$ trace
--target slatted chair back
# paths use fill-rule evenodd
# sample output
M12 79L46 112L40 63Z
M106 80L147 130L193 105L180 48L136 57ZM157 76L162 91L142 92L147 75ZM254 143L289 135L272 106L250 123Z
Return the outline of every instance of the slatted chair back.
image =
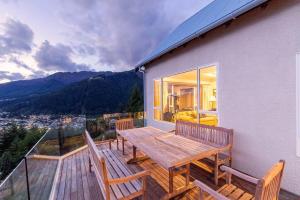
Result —
M265 176L258 182L255 195L255 199L258 200L278 200L280 188L281 181L284 168L285 165L285 161L281 160L271 168Z
M121 119L116 121L116 129L119 130L123 130L130 129L134 128L134 123L133 118L128 118L124 119Z
M178 120L177 119L176 124L175 134L183 136L206 144L220 148L225 147L231 146L232 148L233 142L233 129L228 129L221 127L217 127L211 126L195 123Z
M91 137L87 131L85 131L85 139L88 146L89 156L90 156L90 160L93 164L96 177L104 196L107 198L105 199L110 199L109 186L107 171L105 159L102 157L96 146L96 145Z

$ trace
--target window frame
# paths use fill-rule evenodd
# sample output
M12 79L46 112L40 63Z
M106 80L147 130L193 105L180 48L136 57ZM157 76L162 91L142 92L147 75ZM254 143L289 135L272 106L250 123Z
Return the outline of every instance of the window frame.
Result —
M299 157L300 157L300 52L297 52L296 55L296 156Z
M153 85L153 112L152 117L154 121L158 121L161 122L174 124L175 123L163 120L163 78L164 78L181 74L195 70L197 71L197 110L196 108L197 114L197 123L200 123L200 114L209 114L216 115L218 120L218 124L216 125L220 124L220 117L219 112L220 114L219 97L219 63L213 63L209 64L203 65L197 67L193 67L187 70L180 72L164 76L152 79ZM216 69L216 101L217 110L215 111L206 111L200 110L200 69L207 68L209 67L215 67ZM155 108L154 103L154 82L156 81L159 80L160 82L160 106ZM160 120L156 119L155 120L154 110L160 110L161 116L160 115Z
M153 113L152 118L153 116L153 120L158 121L163 121L162 118L162 78L156 78L152 80L153 84L153 102L152 100L153 106L153 110L152 108ZM160 90L159 92L160 104L159 106L155 106L155 94L154 96L155 88L155 81L159 81L159 90ZM158 110L160 111L160 119L155 119L155 114L154 114L155 112L153 111Z

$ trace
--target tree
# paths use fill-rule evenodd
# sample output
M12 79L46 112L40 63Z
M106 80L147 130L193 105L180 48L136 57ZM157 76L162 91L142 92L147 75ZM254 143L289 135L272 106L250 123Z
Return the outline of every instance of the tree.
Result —
M132 113L136 112L140 112L143 111L143 97L141 92L138 86L136 85L135 85L132 90L132 92L128 102L127 108L127 112L132 112Z
M4 129L0 136L0 156L9 148L11 143L14 139L17 133L17 129L18 130L16 125L14 124L13 124L8 128Z
M23 125L21 125L18 130L18 135L20 139L24 139L26 135L27 132Z
M12 155L8 152L4 152L0 159L0 170L1 174L0 178L1 180L5 178L10 172L13 167L12 159Z
M23 127L18 126L14 124L12 124L6 128L1 132L0 139L0 180L10 173L11 170L16 167L19 162L28 151L39 139L45 132L45 129L41 129L34 127L30 129L26 129Z
M11 143L8 149L6 150L9 151L11 155L13 160L12 161L13 163L17 163L20 159L20 155L19 157L20 153L19 149L20 141L21 141L18 135L16 135L14 139Z

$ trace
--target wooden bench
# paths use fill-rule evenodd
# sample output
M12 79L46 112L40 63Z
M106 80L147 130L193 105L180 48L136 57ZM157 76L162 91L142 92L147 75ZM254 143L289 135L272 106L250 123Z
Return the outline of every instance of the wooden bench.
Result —
M195 183L200 189L200 200L211 200L215 199L222 200L278 200L279 197L280 185L283 173L285 162L281 160L270 169L267 173L262 179L258 179L248 175L242 173L226 166L221 166L221 169L225 171L227 176L226 180L226 184L216 191L215 191L203 183L197 180ZM241 188L236 186L231 183L232 174L240 178L252 183L256 185L255 194L251 194ZM204 192L208 193L210 195L208 196L205 195Z
M101 190L103 195L106 200L119 199L132 199L143 195L143 199L146 199L146 178L150 175L150 171L144 171L134 174L129 170L125 163L124 163L109 149L99 150L87 131L86 130L85 136L88 147L89 155L89 163L90 173L92 166ZM141 178L142 182L139 180Z
M218 179L226 175L219 170L220 165L226 165L231 166L232 160L233 131L233 129L228 129L221 127L216 127L189 122L178 120L176 122L175 134L178 135L215 147L219 149L219 153L212 157L193 162L196 166L200 167L210 173L214 173L214 181L217 186L218 184Z
M122 142L122 149L123 155L125 154L124 149L124 147L125 139L119 135L118 131L120 130L124 130L136 128L134 126L134 122L132 118L127 118L125 119L121 119L116 121L116 125L117 141L117 149L119 149L119 138Z

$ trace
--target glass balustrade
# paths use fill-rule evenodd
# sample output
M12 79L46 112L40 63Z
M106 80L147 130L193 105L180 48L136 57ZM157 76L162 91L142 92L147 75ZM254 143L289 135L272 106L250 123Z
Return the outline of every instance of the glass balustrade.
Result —
M23 158L18 165L0 184L0 199L6 200L17 199L49 199L54 188L53 183L57 173L57 168L59 164L59 160L65 155L85 145L83 134L85 130L89 131L92 137L96 140L116 139L115 124L117 120L125 118L133 118L135 127L143 127L145 124L144 115L143 111L138 113L118 113L94 116L64 117L57 121L53 122L49 129Z

